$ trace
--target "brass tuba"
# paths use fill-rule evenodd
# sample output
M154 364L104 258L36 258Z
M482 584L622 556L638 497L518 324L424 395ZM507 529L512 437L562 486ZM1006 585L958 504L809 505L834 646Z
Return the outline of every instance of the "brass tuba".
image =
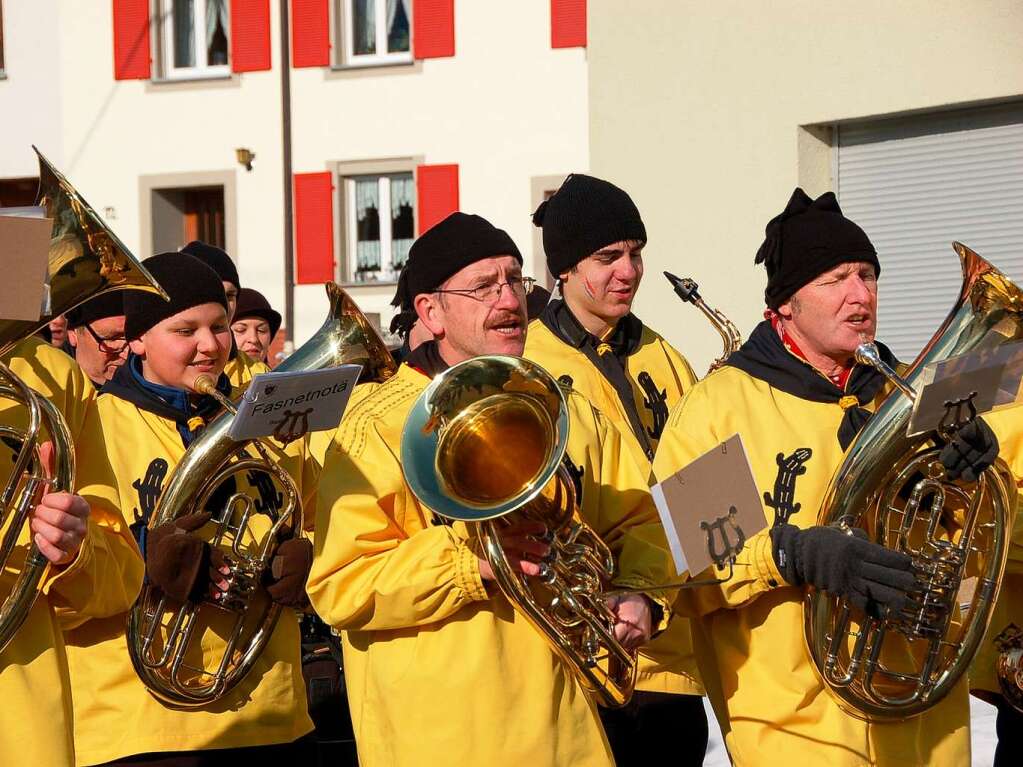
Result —
M692 304L702 312L722 338L723 348L723 354L711 363L708 373L723 366L731 354L739 350L742 345L742 336L732 321L719 310L708 306L699 292L697 283L692 278L680 278L664 270L664 275L672 286L676 294L684 301Z
M0 569L18 571L13 587L0 606L0 652L7 646L25 620L37 596L47 561L32 542L23 564L16 563L14 555L33 507L46 492L73 492L75 465L73 440L61 413L44 397L31 390L4 362L0 362L0 399L10 400L27 408L27 424L24 429L0 423L0 436L20 445L8 479L0 497L0 528L5 529L0 546ZM48 255L46 304L38 321L0 320L0 355L7 356L18 343L41 329L53 318L96 296L118 289L138 289L164 294L155 281L58 170L36 148L40 177L38 201L53 224ZM52 477L39 461L39 446L45 435L54 443L54 467Z
M1004 649L1000 652L996 660L996 674L1001 692L1005 700L1018 712L1023 713L1023 644L1017 643L1015 645Z
M205 706L223 696L246 676L270 639L283 608L271 601L260 584L280 537L299 537L303 530L301 498L292 478L279 466L261 441L234 442L229 433L236 407L219 393L211 377L199 376L194 389L217 397L225 408L192 443L172 472L149 523L150 530L180 517L207 509L215 493L233 478L251 472L268 473L282 490L283 504L268 534L254 534L248 524L257 512L254 499L243 493L233 493L217 512L211 545L222 548L231 573L225 578L230 583L225 600L175 603L147 582L128 616L127 635L129 652L135 671L152 694L167 703L187 707ZM275 370L280 371L311 371L350 363L363 365L363 380L384 380L395 372L396 366L385 345L349 296L333 282L325 285L331 308L321 329ZM189 659L202 657L202 647L192 646L203 638L204 614L230 618L220 661L210 664ZM258 457L247 451L251 445Z
M818 591L808 594L804 609L806 643L818 674L846 711L860 718L877 721L905 719L920 714L941 700L964 675L985 633L998 592L1006 558L1014 480L1003 461L998 461L975 483L945 479L933 433L911 438L906 434L915 395L912 387L928 364L979 349L992 348L1023 337L1023 292L999 271L967 247L954 243L963 271L962 291L947 318L902 378L881 362L872 343L862 345L856 360L879 368L896 386L856 438L831 483L819 515L817 524L865 528L873 541L910 555L919 586L906 611L874 620L851 608L847 601ZM976 587L961 615L957 606L961 584L970 577L977 577Z
M597 534L576 517L576 487L565 461L569 429L567 404L561 386L540 366L519 357L480 356L454 366L436 377L414 404L402 431L401 460L405 478L416 497L431 510L448 519L467 522L508 601L540 631L583 686L605 706L622 706L630 699L636 678L636 653L625 648L614 636L615 617L604 600L616 568L613 555ZM511 568L497 534L513 517L542 522L549 532L551 552L540 565L540 575L532 579Z

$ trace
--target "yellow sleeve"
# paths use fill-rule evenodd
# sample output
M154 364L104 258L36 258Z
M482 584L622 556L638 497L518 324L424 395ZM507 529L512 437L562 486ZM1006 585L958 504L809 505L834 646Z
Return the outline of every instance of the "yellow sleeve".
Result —
M428 524L423 510L405 484L397 458L371 426L363 447L354 454L345 454L335 446L328 452L318 494L315 555L307 587L314 609L327 623L341 630L391 630L426 625L447 619L470 603L490 598L480 576L477 557L467 544L460 528Z
M676 349L665 341L661 341L665 348L667 356L671 365L679 379L681 389L684 393L688 393L698 380L687 359Z
M769 530L764 530L749 539L737 558L732 576L726 583L681 589L674 607L679 614L691 616L705 615L720 609L731 609L743 607L765 592L786 584L774 561ZM653 464L653 475L657 481L662 481L731 435L722 436L715 433L712 420L716 406L705 398L703 386L697 386L675 407L662 434ZM689 574L692 580L709 580L721 577L722 573L711 567L700 574Z
M88 532L76 557L71 563L60 568L51 568L42 588L64 629L69 630L91 618L108 617L123 612L132 606L141 588L144 571L144 564L133 537L120 511L113 471L109 463L95 398L91 393L83 399L71 397L67 402L69 424L81 424L74 436L77 464L75 491L90 504Z

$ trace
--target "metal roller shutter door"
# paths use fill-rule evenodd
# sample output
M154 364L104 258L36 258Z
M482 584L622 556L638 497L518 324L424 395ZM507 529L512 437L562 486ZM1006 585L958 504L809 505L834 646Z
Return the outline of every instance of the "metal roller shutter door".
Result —
M965 243L1023 287L1023 105L949 112L927 116L839 126L837 140L836 190L844 213L864 228L878 250L882 271L879 287L879 339L887 343L901 360L912 360L943 320L958 293L961 281L958 259L949 245L954 239Z

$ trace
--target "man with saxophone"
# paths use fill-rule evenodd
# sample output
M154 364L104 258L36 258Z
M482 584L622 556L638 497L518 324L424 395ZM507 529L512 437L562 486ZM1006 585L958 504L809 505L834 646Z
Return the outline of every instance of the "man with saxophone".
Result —
M521 255L509 236L479 216L454 213L421 236L413 245L399 281L397 301L404 312L412 310L434 337L414 350L393 377L351 408L328 454L319 490L316 553L307 588L314 607L325 621L344 632L346 678L362 767L431 764L609 765L613 761L593 703L545 639L500 592L491 566L473 546L465 523L448 524L416 499L403 477L399 458L405 418L432 378L454 364L485 354L521 355L525 340L527 283L521 276ZM581 499L580 515L606 542L617 557L616 587L641 589L664 581L670 568L663 537L644 478L612 424L577 394L568 394L570 430L567 454ZM659 591L654 599L638 594L617 595L609 604L617 619L615 635L627 648L640 646L663 624L667 605ZM538 575L549 548L542 522L517 522L502 529L501 544L513 567L527 575Z
M627 192L606 181L582 174L571 174L553 196L541 203L532 220L541 228L549 272L557 277L561 296L547 304L539 318L530 324L524 356L539 363L558 379L578 391L616 426L638 465L647 473L669 412L697 380L684 356L630 312L643 276L643 250L648 236L638 210ZM637 691L625 708L601 710L601 716L618 766L640 763L662 746L661 738L681 721L686 722L684 737L674 739L673 757L678 765L701 765L706 751L707 723L687 619L674 617L667 631L641 650Z
M223 372L232 343L225 294L218 274L186 253L163 253L143 262L171 299L136 292L125 296L125 333L132 351L97 400L110 462L117 477L118 506L133 516L132 528L144 553L149 587L157 589L175 604L224 596L228 586L224 552L208 543L211 530L226 514L237 515L234 501L224 505L236 490L254 497L253 515L241 546L262 545L285 501L285 490L268 473L256 470L237 475L213 492L207 504L150 530L146 528L174 468L221 409L215 398L195 392L197 377L208 376L222 394L237 396ZM77 765L137 764L191 767L213 764L266 764L290 760L297 764L309 753L303 738L313 727L307 713L301 668L299 628L295 612L285 608L251 671L235 686L214 701L186 709L165 702L147 690L134 669L129 653L125 613L85 622L66 635L74 694ZM270 599L288 609L306 606L304 587L312 550L307 540L285 536L277 542L267 541L273 559L264 583ZM194 641L185 663L215 669L236 614L205 605L198 614ZM311 520L314 480L305 440L297 440L283 450L267 445L270 455L293 477ZM158 643L170 640L161 632Z
M127 526L119 511L113 474L106 460L92 383L67 355L36 337L24 338L2 360L22 381L53 404L66 421L79 462L89 460L94 469L78 475L73 494L46 491L32 511L30 525L25 527L1 580L4 595L8 594L18 572L24 567L31 539L50 565L41 580L41 590L21 627L0 654L0 696L6 713L0 717L0 763L71 767L74 763L72 697L62 632L87 620L122 613L132 604L142 583L143 564ZM0 402L0 424L23 432L27 424L27 409L7 399ZM6 434L0 447L0 464L11 467L21 441ZM57 458L52 435L45 434L40 449L41 462L51 466Z
M820 589L876 616L907 607L916 582L909 556L868 541L861 531L815 526L823 496L846 448L886 394L887 379L872 367L854 362L854 349L875 333L879 263L874 247L860 227L843 216L833 193L812 200L797 188L784 211L769 222L756 261L767 266L766 318L723 367L699 382L670 416L652 468L661 481L738 432L741 436L772 527L746 541L735 562L734 576L724 584L681 592L676 608L694 617L694 639L705 686L714 705L734 765L763 764L765 753L776 764L881 765L904 764L957 765L970 763L969 711L965 678L946 698L919 716L902 722L869 723L844 711L819 678L802 640L805 587ZM989 428L979 420L961 429L940 455L948 480L972 479L995 459L998 444ZM880 344L881 356L893 368L897 363Z

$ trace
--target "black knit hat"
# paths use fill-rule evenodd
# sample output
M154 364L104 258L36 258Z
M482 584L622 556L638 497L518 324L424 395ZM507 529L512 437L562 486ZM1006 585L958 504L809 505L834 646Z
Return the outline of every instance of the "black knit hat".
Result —
M542 228L543 244L549 271L557 277L605 246L618 242L631 240L646 242L647 233L639 212L629 195L614 184L594 177L576 173L569 175L555 194L540 204L532 218L534 225Z
M856 224L843 216L834 193L828 192L813 201L801 188L796 188L783 212L769 221L765 230L765 238L756 255L755 263L764 263L768 274L768 281L765 296L766 305L775 310L802 287L820 275L841 264L853 262L868 262L874 266L876 275L880 275L880 266L875 249L864 231Z
M258 317L269 323L271 339L277 333L282 321L281 315L272 308L266 298L259 292L250 288L242 288L239 292L236 310L233 320L237 321L248 317Z
M118 290L102 294L95 298L89 300L65 314L69 330L89 324L102 319L124 315L123 300L124 291Z
M214 270L219 276L222 281L231 282L239 291L241 287L237 268L230 256L223 250L215 246L196 240L184 246L180 252L188 254L196 258Z
M422 234L411 246L408 258L400 274L396 293L391 304L401 309L390 325L390 330L404 336L417 319L412 305L417 295L435 290L449 278L463 268L484 259L497 256L512 256L522 265L522 257L516 245L505 231L497 228L481 216L455 212Z
M124 291L125 337L130 340L136 339L163 320L190 308L208 303L218 303L227 311L227 302L221 278L214 270L194 257L180 253L170 252L156 255L146 259L142 263L170 297L169 302L155 294L136 290Z

